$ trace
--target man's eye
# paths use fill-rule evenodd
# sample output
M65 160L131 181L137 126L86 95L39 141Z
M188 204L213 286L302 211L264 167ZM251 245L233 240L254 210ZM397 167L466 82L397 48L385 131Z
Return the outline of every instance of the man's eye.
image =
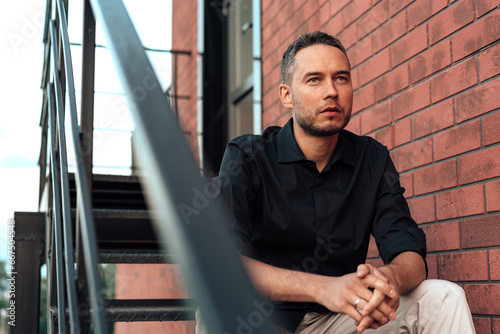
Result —
M319 80L319 78L313 78L309 79L310 82L317 83Z
M342 82L347 81L347 78L345 77L338 77L337 80Z

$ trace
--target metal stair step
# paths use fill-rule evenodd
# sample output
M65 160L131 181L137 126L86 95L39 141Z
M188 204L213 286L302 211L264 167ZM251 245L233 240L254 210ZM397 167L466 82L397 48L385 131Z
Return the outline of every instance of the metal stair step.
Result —
M195 320L196 303L191 299L116 299L112 300L105 300L106 314L108 321L117 322L154 321L186 321Z
M97 239L99 248L106 249L118 248L151 249L160 249L161 244L157 237L152 223L150 211L146 210L103 209L92 209L93 214ZM76 209L72 209L72 216L74 221L76 215Z
M140 244L150 244L152 246L146 248L156 245L155 248L159 245L152 223L149 210L121 210L99 209L94 209L93 211L99 248L107 248L102 245L109 244L117 245L109 248L122 248L118 244L127 244L132 245L136 244L135 248L140 248Z
M94 174L92 184L92 204L94 208L125 209L130 209L147 210L147 206L138 176L110 175ZM76 207L76 188L74 174L69 175L71 198L71 203L72 207Z
M104 299L106 319L111 322L139 322L185 321L195 321L196 305L194 299ZM54 323L58 322L58 308L50 308L50 314ZM66 315L69 316L69 309L66 308Z
M116 263L139 264L147 264L170 263L177 263L174 255L167 253L165 255L165 251L152 249L99 249L98 253L99 259L99 263Z

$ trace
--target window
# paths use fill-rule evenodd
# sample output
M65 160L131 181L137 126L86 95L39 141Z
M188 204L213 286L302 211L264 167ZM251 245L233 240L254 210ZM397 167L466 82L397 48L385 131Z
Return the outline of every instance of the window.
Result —
M242 134L249 133L253 133L253 37L252 0L234 0L229 3L228 18L228 75L228 108L229 112L228 123L228 138L230 139Z

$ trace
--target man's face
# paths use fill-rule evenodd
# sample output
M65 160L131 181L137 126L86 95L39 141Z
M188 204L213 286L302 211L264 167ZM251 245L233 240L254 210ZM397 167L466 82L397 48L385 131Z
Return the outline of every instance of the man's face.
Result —
M336 134L348 124L351 115L353 95L349 62L341 50L331 46L321 44L307 47L299 51L296 55L294 69L289 83L280 86L280 96L285 107L292 109L293 115L296 122L307 134L318 136L330 136Z

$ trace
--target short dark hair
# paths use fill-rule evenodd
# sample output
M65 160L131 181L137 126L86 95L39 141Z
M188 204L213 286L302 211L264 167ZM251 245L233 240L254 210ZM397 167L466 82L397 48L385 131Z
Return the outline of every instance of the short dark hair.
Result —
M295 58L297 53L301 50L309 46L321 44L328 45L340 49L344 54L349 62L346 50L337 37L328 34L320 31L316 31L308 33L304 33L289 46L283 55L281 63L281 77L282 83L286 83L289 79L290 74L293 72L293 67L295 64Z

